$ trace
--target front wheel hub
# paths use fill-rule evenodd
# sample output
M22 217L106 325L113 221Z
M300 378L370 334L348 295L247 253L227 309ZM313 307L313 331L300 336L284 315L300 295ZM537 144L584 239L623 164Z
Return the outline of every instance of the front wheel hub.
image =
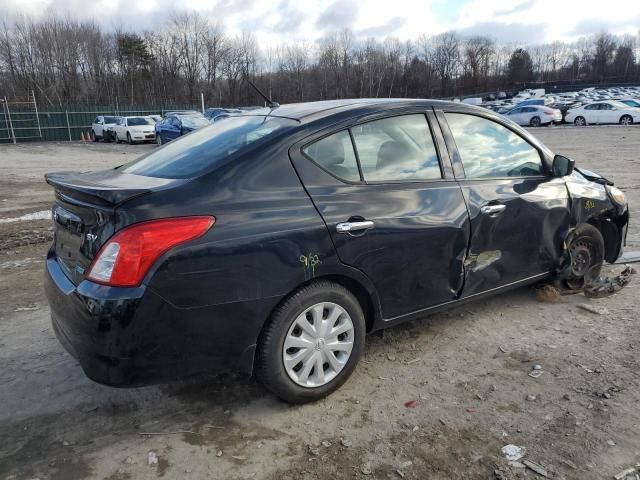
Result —
M585 278L593 265L595 254L594 246L587 240L579 240L573 242L569 249L571 265L570 266L569 278L567 279L567 283L570 288L579 289L583 287Z

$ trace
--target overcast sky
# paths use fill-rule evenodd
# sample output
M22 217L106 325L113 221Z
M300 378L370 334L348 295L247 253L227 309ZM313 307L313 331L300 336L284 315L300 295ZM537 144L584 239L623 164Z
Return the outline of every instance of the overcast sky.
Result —
M171 9L197 11L222 24L228 33L253 32L262 46L304 40L312 41L332 31L348 28L352 30L357 38L395 36L403 40L414 39L422 33L434 34L453 29L465 34L483 34L504 42L538 43L559 40L568 41L604 30L618 34L627 33L638 35L640 27L640 0L446 0L167 0L0 0L3 10L10 13L21 12L37 17L54 11L62 15L69 14L78 18L93 18L104 26L120 25L133 30L157 29Z

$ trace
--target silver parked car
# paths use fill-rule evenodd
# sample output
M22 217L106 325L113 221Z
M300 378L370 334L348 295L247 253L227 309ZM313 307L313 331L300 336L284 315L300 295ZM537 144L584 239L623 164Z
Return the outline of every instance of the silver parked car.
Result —
M562 121L562 114L560 110L540 105L528 105L514 108L503 114L505 117L522 126L528 126L537 127L543 125L548 125L552 123L558 123Z

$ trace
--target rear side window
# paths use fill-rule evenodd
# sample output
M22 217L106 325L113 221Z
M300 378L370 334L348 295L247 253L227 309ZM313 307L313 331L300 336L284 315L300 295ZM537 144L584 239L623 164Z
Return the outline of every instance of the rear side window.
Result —
M446 118L456 143L467 178L513 177L541 175L543 172L541 158L538 150L518 135L505 127L493 121L473 115L454 113L445 113Z
M353 182L360 181L360 177L358 167L351 140L348 130L344 130L326 137L308 146L303 148L303 153L313 160L317 164L334 175L341 179Z
M140 175L165 178L190 178L209 169L231 155L242 152L260 144L267 139L286 132L297 125L296 121L285 118L261 116L248 116L230 117L223 122L215 123L175 140L163 147L153 151L149 154L123 166L120 171Z
M426 117L422 114L414 114L387 118L366 123L352 128L352 132L365 181L377 182L382 181L420 180L438 179L442 178L437 154Z

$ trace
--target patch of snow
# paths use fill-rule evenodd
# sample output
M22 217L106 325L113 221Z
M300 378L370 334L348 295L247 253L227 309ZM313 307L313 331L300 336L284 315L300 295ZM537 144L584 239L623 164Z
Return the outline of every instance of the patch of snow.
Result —
M11 223L23 221L43 220L47 219L51 219L51 210L45 210L43 211L39 211L23 215L19 217L9 218L1 218L0 223Z

